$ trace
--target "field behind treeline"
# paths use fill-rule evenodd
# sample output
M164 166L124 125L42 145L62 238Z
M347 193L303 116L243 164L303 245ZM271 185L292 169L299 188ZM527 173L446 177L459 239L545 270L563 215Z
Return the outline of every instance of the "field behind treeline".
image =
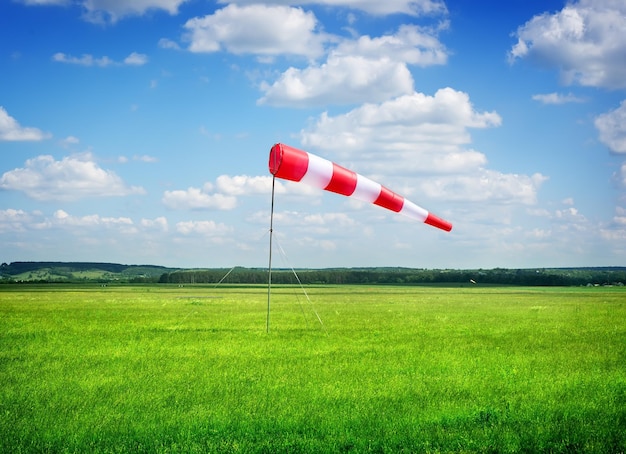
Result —
M276 286L272 289L269 329L267 333L267 287L242 286L57 286L0 285L0 453L57 453L323 452L625 452L626 448L626 293L623 287L564 288L484 287L447 288L376 286Z

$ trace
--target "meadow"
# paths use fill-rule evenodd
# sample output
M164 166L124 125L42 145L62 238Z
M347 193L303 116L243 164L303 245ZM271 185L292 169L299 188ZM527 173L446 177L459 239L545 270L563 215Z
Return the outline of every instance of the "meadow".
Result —
M626 450L626 288L594 288L349 286L273 287L269 329L266 333L267 288L260 286L122 286L0 285L0 453L185 453L432 452L573 452L618 453Z

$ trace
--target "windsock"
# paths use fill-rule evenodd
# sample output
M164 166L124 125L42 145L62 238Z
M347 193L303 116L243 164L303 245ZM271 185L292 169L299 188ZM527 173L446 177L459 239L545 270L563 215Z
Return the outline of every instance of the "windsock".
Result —
M297 182L301 182L315 187L377 205L446 231L450 231L453 227L451 223L436 216L419 206L370 179L316 155L289 146L284 144L278 143L271 148L269 158L269 169L271 174L279 178Z

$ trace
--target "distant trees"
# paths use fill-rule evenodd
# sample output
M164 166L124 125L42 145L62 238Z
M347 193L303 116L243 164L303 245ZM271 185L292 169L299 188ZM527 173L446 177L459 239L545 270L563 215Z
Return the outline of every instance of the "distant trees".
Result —
M611 268L535 269L510 269L498 268L487 270L464 270L444 269L440 270L397 268L369 268L361 269L347 268L314 270L306 269L297 271L297 279L293 270L273 270L272 275L272 282L278 284L295 284L299 281L303 284L368 284L411 285L445 283L456 283L529 286L575 286L591 284L617 284L626 282L626 268L617 267ZM214 283L221 282L235 284L262 284L268 281L267 270L251 268L236 268L230 271L225 269L199 270L181 270L170 273L165 273L159 278L159 283L189 284Z
M300 282L305 285L317 284L326 285L356 284L369 285L418 285L463 283L469 285L568 286L593 285L619 285L626 282L626 267L514 269L499 268L462 270L458 269L434 269L391 267L349 268L303 269L294 271L290 269L276 269L272 271L272 282L276 284L296 284ZM243 267L204 269L176 269L147 265L124 265L105 263L61 262L15 262L0 265L0 282L26 282L105 283L112 282L146 284L152 283L173 284L266 284L268 280L268 269Z

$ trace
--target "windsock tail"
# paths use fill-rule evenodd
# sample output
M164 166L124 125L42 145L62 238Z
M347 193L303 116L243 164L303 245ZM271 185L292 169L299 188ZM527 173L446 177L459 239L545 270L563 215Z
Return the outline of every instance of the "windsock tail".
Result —
M443 230L449 232L452 228L452 224L446 220L442 219L437 216L430 213L429 213L424 222L425 223Z

